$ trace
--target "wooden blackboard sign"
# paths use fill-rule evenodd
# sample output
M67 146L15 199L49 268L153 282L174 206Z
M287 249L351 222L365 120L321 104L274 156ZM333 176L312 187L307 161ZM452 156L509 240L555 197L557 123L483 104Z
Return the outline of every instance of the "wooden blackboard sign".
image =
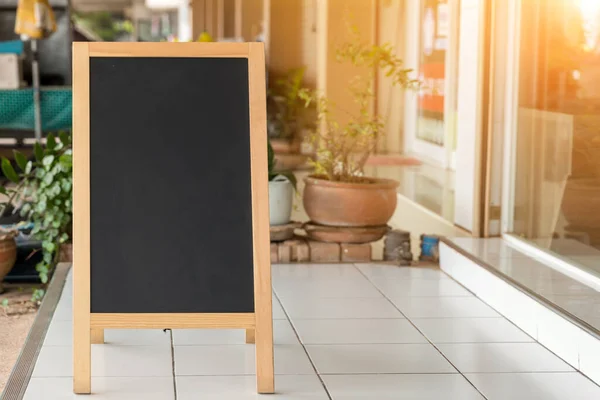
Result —
M150 328L246 328L247 342L256 342L257 386L260 393L273 393L273 343L269 238L264 49L262 43L73 43L74 236L74 393L91 393L91 343L103 343L103 329Z

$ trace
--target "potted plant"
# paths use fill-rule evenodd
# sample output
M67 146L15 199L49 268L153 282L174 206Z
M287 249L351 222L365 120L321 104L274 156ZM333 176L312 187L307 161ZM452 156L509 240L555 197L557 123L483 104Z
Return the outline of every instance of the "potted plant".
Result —
M396 189L399 183L393 180L365 177L362 169L384 131L383 118L372 111L374 72L366 78L356 77L349 82L349 91L358 106L358 112L354 113L337 109L328 98L317 91L302 89L299 94L307 106L314 104L317 110L317 128L312 131L308 138L316 150L315 156L311 163L315 172L304 180L306 184L303 195L304 209L314 224L337 227L385 227L395 210L397 199ZM361 39L357 30L352 28L352 40L336 49L337 62L349 62L356 66L374 71L378 69L383 70L396 86L406 89L416 89L420 86L418 81L410 77L411 70L404 67L402 60L396 57L390 44L378 45L366 44ZM338 122L335 117L341 113L348 117L345 123Z
M303 120L305 108L299 94L302 88L305 71L305 67L300 68L290 69L284 78L277 80L273 89L268 92L267 100L268 132L275 153L280 154L299 153L302 140Z
M290 221L293 203L293 195L296 188L296 180L294 175L289 172L277 172L275 168L276 163L274 151L269 140L268 145L268 168L269 190L269 209L270 225L273 226L288 224Z
M70 243L72 234L72 158L71 137L69 133L61 132L58 137L52 134L47 135L46 146L42 147L38 142L34 146L34 158L30 161L20 152L14 151L14 167L12 162L6 158L2 158L1 166L4 176L11 182L10 186L0 188L0 192L9 197L1 209L2 214L18 205L20 213L28 219L33 225L31 235L42 242L42 260L36 267L42 283L47 283L53 268L59 260L61 247ZM40 301L44 294L44 290L39 289L34 292L34 301Z

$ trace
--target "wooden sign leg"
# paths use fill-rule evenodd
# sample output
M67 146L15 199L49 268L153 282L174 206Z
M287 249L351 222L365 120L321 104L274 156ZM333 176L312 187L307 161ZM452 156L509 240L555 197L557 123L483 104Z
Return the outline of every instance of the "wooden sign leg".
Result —
M257 389L258 393L269 394L274 393L274 362L272 334L272 321L267 322L263 321L262 327L257 325L256 330L256 345L255 343L256 361Z
M91 329L91 343L94 344L104 344L104 329Z
M256 365L257 393L268 394L274 393L274 358L273 335L272 304L272 297L270 281L270 274L262 277L268 284L263 286L259 285L255 289L255 343Z
M89 312L88 314L87 323L79 318L75 318L73 322L74 326L73 349L73 391L77 394L91 394L91 329L89 323Z
M246 329L245 331L245 335L246 343L249 344L254 344L255 342L255 329Z

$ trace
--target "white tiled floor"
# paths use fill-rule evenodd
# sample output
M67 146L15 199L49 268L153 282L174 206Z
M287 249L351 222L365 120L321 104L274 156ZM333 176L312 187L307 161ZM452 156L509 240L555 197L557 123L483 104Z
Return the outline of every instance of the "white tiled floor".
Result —
M377 399L436 400L531 400L600 399L600 388L529 337L438 269L401 267L378 265L275 265L273 269L276 396L260 396L255 394L254 346L244 344L244 332L240 330L106 331L106 345L92 345L92 399L105 400L218 400L246 400L264 398L279 400L373 400ZM69 279L36 365L25 398L29 400L55 400L72 399L71 300Z

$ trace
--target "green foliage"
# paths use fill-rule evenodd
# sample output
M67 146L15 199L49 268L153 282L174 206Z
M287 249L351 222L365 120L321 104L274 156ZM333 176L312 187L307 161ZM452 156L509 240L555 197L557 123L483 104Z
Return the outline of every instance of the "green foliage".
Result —
M279 175L286 177L292 184L295 190L297 190L297 180L295 176L292 172L288 171L284 171L278 172L275 168L276 164L275 153L269 140L268 143L268 180L271 181L275 179Z
M270 141L267 141L268 145L268 169L269 181L270 181L276 176L275 171L276 160L275 159L275 154L271 144Z
M276 80L275 87L268 94L268 117L270 129L269 136L279 138L292 139L300 134L303 127L304 119L304 109L303 102L299 95L303 87L305 67L289 70L285 78Z
M35 160L30 161L21 153L15 151L15 166L6 158L2 158L1 164L3 173L17 187L6 187L2 189L9 196L8 200L0 205L2 215L14 205L21 204L21 212L33 225L32 235L42 242L42 249L43 259L36 267L42 282L47 283L50 272L58 260L60 245L70 240L72 233L72 151L70 134L63 132L57 137L52 134L48 135L45 148L36 143L34 148ZM34 292L33 301L39 301L44 295L44 291L39 289Z
M317 123L315 128L307 139L317 149L312 163L316 174L332 181L355 182L365 181L363 174L364 165L374 150L379 139L384 133L384 122L382 117L372 112L372 105L375 95L373 91L374 75L377 70L382 70L394 85L411 91L420 87L419 81L411 78L412 70L405 68L402 60L396 56L390 44L374 45L363 41L356 27L350 27L350 39L336 50L336 61L341 62L348 62L353 65L371 71L366 78L359 75L349 81L349 92L358 106L356 112L340 109L321 93L313 90L301 89L297 96L303 100L306 107L313 105L317 110ZM343 124L339 122L334 114L345 116Z
M115 41L120 35L133 32L133 24L129 21L123 19L112 13L105 11L96 11L98 12L78 13L73 13L72 17L74 21L79 23L96 34L104 41Z

